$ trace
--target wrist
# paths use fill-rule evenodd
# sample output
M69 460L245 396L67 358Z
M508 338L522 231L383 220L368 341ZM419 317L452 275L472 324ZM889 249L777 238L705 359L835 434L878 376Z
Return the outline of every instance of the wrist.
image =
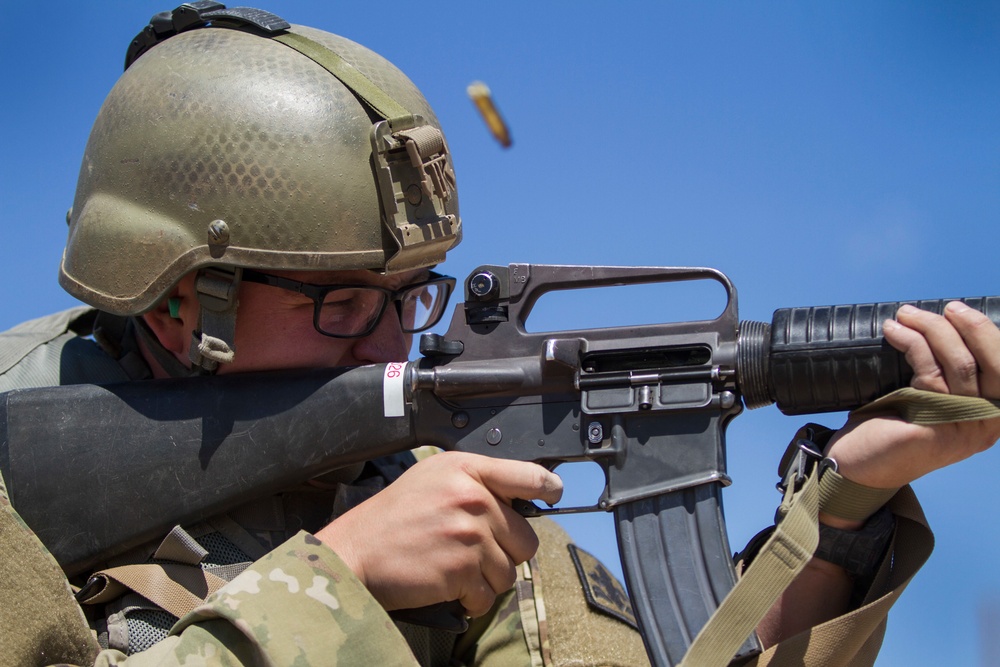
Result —
M871 575L880 562L892 538L895 522L892 514L884 506L895 494L898 489L883 489L865 486L847 479L838 473L838 462L827 455L831 449L827 446L834 432L814 424L809 424L798 431L785 453L780 470L782 481L778 487L787 493L803 478L817 467L819 476L819 542L814 553L814 567L818 569L843 568L843 572L855 578L865 578ZM785 501L776 516L776 522L782 520Z
M855 531L861 529L865 524L865 520L856 520L846 519L820 510L818 517L820 525L823 525L842 530L851 531Z
M358 555L352 547L349 539L342 537L337 527L335 520L313 535L328 548L333 551L361 583L367 587L364 569Z

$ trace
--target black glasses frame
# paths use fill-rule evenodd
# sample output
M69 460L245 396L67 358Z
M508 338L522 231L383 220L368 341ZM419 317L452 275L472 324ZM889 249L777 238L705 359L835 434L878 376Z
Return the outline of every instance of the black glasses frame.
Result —
M250 269L242 269L242 281L266 285L301 294L311 299L314 304L313 324L317 332L329 337L346 339L363 337L371 334L378 327L389 303L394 303L403 333L411 334L425 331L438 323L446 310L448 302L456 284L456 278L431 271L427 280L407 285L398 290L363 283L351 284L334 284L320 285L307 283ZM380 310L366 331L353 334L336 334L325 331L319 326L320 314L327 294L340 289L358 289L360 288L380 292L385 296ZM428 323L418 328L410 329L402 326L402 301L408 292L433 284L440 285L444 291L438 311Z

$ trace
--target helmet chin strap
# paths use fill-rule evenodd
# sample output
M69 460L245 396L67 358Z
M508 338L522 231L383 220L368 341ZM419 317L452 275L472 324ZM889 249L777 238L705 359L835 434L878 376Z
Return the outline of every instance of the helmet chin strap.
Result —
M139 315L129 317L133 323L137 337L141 340L144 348L165 373L171 377L176 378L189 377L197 373L182 363L174 354L165 348L144 318Z
M221 364L232 363L235 355L235 346L234 341L239 288L243 268L233 267L210 267L199 271L195 280L195 288L200 308L198 329L193 331L189 354L193 369L198 373L204 375L215 374Z

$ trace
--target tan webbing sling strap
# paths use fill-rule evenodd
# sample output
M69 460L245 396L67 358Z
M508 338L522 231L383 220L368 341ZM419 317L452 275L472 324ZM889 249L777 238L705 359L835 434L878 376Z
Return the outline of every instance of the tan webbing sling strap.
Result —
M950 395L906 387L895 391L854 411L852 415L863 415L868 416L883 413L893 413L910 423L928 425L967 421L976 421L1000 417L1000 400L988 399L977 397Z
M797 492L787 494L782 503L786 515L746 572L695 639L681 664L687 667L721 667L728 664L747 636L755 629L774 602L807 564L818 543L819 466L815 466L809 477ZM759 665L801 664L804 656L810 656L809 666L871 664L880 644L886 613L909 580L930 555L933 539L913 494L905 487L888 505L899 520L893 548L894 562L886 558L875 584L884 582L892 592L871 600L855 611L811 629L768 650L758 661ZM974 397L956 396L906 388L892 393L858 410L854 414L896 413L908 422L925 425L996 418L1000 418L1000 401ZM871 591L887 590L876 584Z
M179 619L198 606L210 595L226 584L225 580L196 566L181 564L136 564L109 568L93 574L90 580L99 579L103 585L97 592L89 594L79 602L87 604L98 604L118 598L128 589L141 595Z
M753 631L776 600L805 566L818 545L819 469L817 465L793 498L793 487L789 486L782 504L788 511L759 553L751 566L726 597L695 639L681 664L692 667L714 665L727 665L745 640Z
M891 558L885 557L870 589L869 596L858 609L792 637L767 650L757 660L756 667L802 666L819 667L862 667L874 664L880 647L889 610L902 593L912 577L929 557L933 548L933 537L914 494L909 487L903 487L887 505L898 521L894 541L890 548Z
M167 563L135 563L106 568L93 574L87 584L78 596L81 604L99 604L114 600L129 590L139 594L176 617L181 618L203 603L206 598L227 583L225 572L234 568L217 568L213 571L204 570L199 564L208 553L188 532L177 525L163 540L154 554L154 558L175 561ZM208 521L209 525L255 561L268 551L231 518L223 515Z

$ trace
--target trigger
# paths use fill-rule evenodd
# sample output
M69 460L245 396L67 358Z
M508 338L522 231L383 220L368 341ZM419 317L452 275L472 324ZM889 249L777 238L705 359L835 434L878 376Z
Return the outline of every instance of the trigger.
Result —
M530 501L515 498L512 502L512 508L522 516L527 517L536 517L544 515L546 512Z

